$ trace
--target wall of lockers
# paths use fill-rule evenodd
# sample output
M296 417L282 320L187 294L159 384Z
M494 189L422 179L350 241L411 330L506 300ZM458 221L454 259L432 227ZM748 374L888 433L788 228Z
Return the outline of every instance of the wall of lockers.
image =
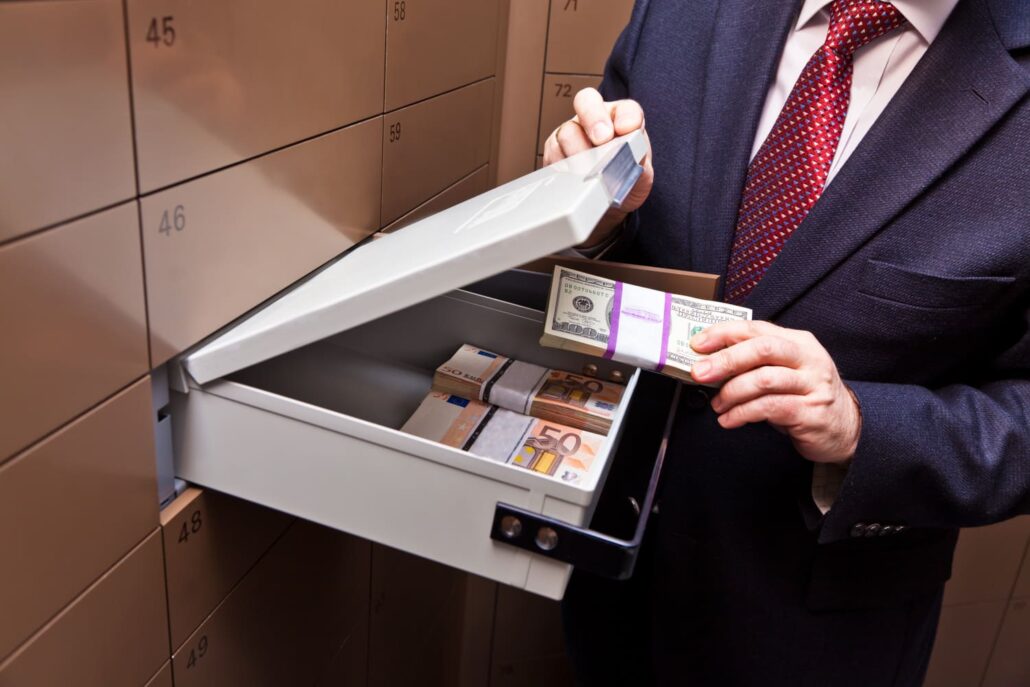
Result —
M50 686L442 685L515 687L571 684L557 604L232 498L191 487L175 496L168 475L157 475L156 454L168 432L161 365L377 230L390 231L535 168L546 135L571 113L572 94L600 81L606 55L629 13L631 0L248 0L32 0L0 3L0 425L0 522L7 523L0 566L0 686ZM1030 560L1024 560L1030 528L1026 518L963 534L929 685L1005 687L1030 683Z

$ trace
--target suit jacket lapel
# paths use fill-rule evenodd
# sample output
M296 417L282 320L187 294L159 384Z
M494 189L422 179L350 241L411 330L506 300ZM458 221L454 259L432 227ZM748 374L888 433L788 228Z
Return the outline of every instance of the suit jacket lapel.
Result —
M775 76L786 35L793 26L803 0L764 2L755 3L751 0L721 0L715 20L715 29L707 64L693 185L690 240L691 269L719 274L724 273L734 233L737 213L755 132L768 89Z
M982 0L962 0L910 76L793 235L745 304L754 309L756 318L771 319L875 235L950 166L1028 91L1028 75L1016 64L998 38Z

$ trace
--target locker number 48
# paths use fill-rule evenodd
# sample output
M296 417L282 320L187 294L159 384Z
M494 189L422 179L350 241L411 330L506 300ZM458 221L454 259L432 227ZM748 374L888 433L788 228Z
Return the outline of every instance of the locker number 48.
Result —
M173 228L177 231L183 231L186 225L186 219L183 205L176 205L173 210L164 209L161 219L158 232L170 236Z

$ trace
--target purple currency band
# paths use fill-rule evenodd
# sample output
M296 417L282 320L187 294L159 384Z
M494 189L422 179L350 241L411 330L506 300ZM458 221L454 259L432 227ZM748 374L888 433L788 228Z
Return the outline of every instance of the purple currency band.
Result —
M610 333L605 353L602 358L610 360L616 352L620 317L623 286L623 282L616 280L614 292L612 312L610 326Z
M671 324L671 293L667 292L665 294L663 329L660 355L656 371L662 372L667 361L668 347L668 342Z

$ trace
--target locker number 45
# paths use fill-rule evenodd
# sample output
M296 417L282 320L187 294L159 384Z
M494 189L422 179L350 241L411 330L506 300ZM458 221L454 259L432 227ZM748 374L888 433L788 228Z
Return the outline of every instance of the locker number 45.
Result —
M183 205L176 205L173 210L164 209L161 219L158 232L170 237L173 227L177 232L184 230L186 223L185 211Z
M160 18L155 17L150 20L146 36L147 42L151 42L156 48L163 44L164 45L170 47L175 44L176 34L174 26L174 16L164 16Z

